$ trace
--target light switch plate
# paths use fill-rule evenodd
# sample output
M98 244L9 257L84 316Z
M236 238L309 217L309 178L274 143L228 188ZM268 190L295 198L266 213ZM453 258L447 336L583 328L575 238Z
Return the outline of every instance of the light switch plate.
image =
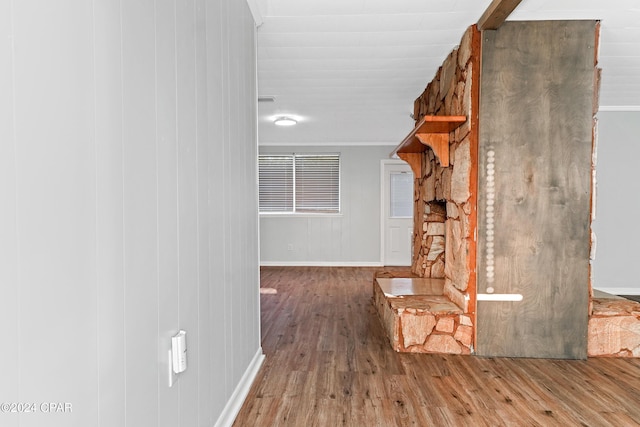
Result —
M184 372L187 368L187 350L186 333L184 330L180 330L179 333L172 337L171 341L172 353L172 363L174 373L179 373Z

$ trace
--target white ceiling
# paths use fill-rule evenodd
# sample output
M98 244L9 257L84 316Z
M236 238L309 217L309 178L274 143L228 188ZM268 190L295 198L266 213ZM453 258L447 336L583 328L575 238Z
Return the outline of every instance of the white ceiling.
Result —
M318 145L397 144L413 127L412 119L413 101L424 89L448 54L458 43L466 28L477 21L492 0L248 0L261 23L258 29L258 83L260 96L275 96L275 102L259 102L259 139L261 145ZM600 98L601 110L640 110L640 1L634 0L523 0L508 20L583 19L601 19L600 67L604 70ZM298 125L286 128L275 126L272 119L283 114L298 119Z

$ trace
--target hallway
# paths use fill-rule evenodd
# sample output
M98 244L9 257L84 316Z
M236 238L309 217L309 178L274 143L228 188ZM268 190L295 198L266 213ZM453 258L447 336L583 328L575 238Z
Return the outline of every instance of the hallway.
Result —
M507 359L425 354L399 354L392 351L371 303L373 268L287 267L262 267L261 272L261 287L274 289L276 293L261 294L262 344L266 359L235 422L235 426L490 426L640 426L640 360L599 358L577 361L534 359Z

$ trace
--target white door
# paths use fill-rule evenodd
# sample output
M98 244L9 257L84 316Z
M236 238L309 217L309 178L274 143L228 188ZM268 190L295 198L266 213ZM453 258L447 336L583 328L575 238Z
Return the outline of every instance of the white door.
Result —
M413 174L410 167L405 162L383 162L383 205L382 209L383 221L383 264L389 266L410 266L412 261L412 244L414 197Z

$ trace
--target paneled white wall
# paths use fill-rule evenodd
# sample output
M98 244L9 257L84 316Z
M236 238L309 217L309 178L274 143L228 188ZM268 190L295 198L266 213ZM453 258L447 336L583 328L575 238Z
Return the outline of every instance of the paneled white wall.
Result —
M388 159L394 145L381 146L306 147L302 146L260 146L260 153L319 153L324 152L341 153L341 214L325 216L302 215L298 216L268 215L260 215L260 230L261 264L269 265L381 265L380 246L380 222L381 214L380 163L382 159Z
M636 268L640 254L640 224L637 219L640 208L640 179L638 173L638 159L640 155L640 112L599 112L597 159L596 219L593 226L597 241L595 259L593 263L593 286L598 289L615 294L631 294L640 295L640 281Z
M72 404L72 413L0 414L1 426L210 426L232 413L234 391L261 360L259 317L258 225L256 195L256 97L254 25L246 2L231 0L138 1L26 0L0 3L0 227L0 322L4 330L0 364L6 367L0 386L0 402L67 403ZM169 337L181 329L187 330L189 368L172 388L167 387Z

